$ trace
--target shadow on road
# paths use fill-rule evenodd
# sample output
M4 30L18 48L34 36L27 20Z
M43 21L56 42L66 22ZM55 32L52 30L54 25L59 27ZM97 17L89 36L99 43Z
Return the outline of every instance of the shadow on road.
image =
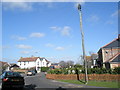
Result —
M35 90L36 85L31 84L29 85L25 85L24 89L22 90Z
M60 87L55 90L67 90L61 87Z
M25 85L24 88L12 88L14 87L8 88L0 89L1 90L35 90L36 85L29 84L31 85Z

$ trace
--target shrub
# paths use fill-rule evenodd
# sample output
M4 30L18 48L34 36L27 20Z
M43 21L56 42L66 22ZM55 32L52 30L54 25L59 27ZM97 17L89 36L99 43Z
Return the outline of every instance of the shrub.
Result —
M113 70L113 74L120 74L120 67L115 67Z
M79 74L83 73L84 74L85 73L85 69L83 68L71 68L67 69L63 68L65 69L59 69L49 70L48 73L50 74ZM99 68L88 68L87 71L88 74L108 74L106 73L111 74L120 74L120 67L116 67L116 68L112 70L113 69ZM72 72L73 69L75 72L75 73ZM81 69L81 73L80 71ZM69 73L69 71L70 71L70 72Z
M54 74L62 74L62 70L60 69L55 69L54 72Z
M47 72L49 69L49 67L41 67L41 72Z

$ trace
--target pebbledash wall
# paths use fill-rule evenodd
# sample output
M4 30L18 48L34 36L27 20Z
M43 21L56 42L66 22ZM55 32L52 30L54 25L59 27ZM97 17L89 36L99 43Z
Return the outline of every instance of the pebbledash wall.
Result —
M92 81L120 81L120 75L116 74L118 75L108 74L88 74L88 79ZM66 74L68 75L60 74L47 74L46 77L47 79L60 80L79 80L77 79L81 80L84 79L85 75L83 74L75 75L77 74Z

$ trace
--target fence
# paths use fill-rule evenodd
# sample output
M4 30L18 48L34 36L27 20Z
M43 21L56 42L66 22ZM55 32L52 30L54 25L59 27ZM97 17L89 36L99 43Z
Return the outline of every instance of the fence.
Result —
M75 75L77 74L66 74L68 75L60 74L47 74L46 77L47 79L51 79L62 80L81 80L85 78L85 75L83 74ZM101 81L120 81L120 75L116 74L118 75L108 74L88 74L88 80L92 80Z

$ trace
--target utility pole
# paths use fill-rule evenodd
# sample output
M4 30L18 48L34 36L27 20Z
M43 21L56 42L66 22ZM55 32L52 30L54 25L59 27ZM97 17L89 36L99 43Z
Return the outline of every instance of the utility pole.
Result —
M78 4L78 9L80 20L80 29L82 40L82 44L83 56L84 63L85 71L85 84L89 83L88 82L87 67L87 62L85 54L85 50L84 41L84 34L82 26L82 15L81 6L82 5Z

